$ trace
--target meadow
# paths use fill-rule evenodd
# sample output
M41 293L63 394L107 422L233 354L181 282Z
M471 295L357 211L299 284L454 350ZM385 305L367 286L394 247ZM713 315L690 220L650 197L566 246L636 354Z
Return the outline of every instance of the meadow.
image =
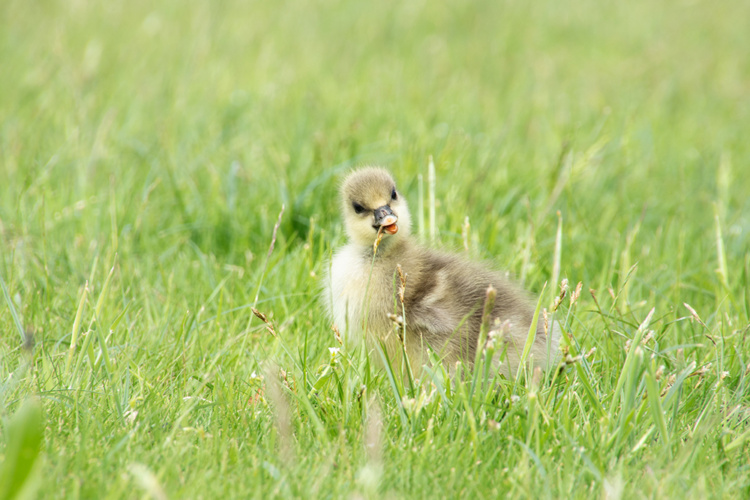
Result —
M521 1L431 2L251 1L119 2L3 0L0 14L0 498L748 498L750 494L750 45L750 2L676 1L669 2ZM564 357L559 371L507 379L478 368L453 381L435 364L413 380L382 364L379 354L339 345L319 295L331 252L346 241L338 213L338 184L349 169L366 163L389 167L410 205L419 238L430 244L490 262L541 296L540 306L564 324ZM435 164L434 188L429 181L429 157Z

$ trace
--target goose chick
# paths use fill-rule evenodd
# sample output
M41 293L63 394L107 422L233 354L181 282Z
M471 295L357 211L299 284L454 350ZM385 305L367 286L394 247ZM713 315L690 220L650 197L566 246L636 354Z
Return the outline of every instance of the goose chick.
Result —
M487 288L491 284L496 290L496 298L492 312L491 325L498 319L506 324L504 339L508 358L503 369L508 376L516 373L533 317L534 305L526 293L499 273L457 255L440 252L420 245L410 236L411 219L406 201L398 191L391 175L382 168L368 167L351 172L341 187L341 206L348 243L336 252L331 263L325 293L330 314L336 326L343 332L348 343L356 345L364 338L373 336L384 341L390 356L400 353L400 341L392 320L394 314L403 316L404 334L403 341L413 366L420 366L427 361L426 350L428 346L451 365L460 359L470 364L475 358ZM540 320L530 354L535 365L546 368L556 361L559 351L560 327L555 323L548 335ZM396 274L399 264L406 278L402 305L398 297L399 278ZM382 239L376 249L374 244L381 229Z

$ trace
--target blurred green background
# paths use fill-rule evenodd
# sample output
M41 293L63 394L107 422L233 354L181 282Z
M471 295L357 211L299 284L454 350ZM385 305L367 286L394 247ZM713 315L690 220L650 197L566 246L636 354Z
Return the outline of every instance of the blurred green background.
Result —
M656 306L664 364L675 365L676 348L705 341L701 327L686 321L685 301L697 310L716 338L726 335L734 386L745 405L743 370L750 356L741 333L750 312L750 180L748 161L750 114L750 3L694 1L263 2L221 1L104 2L3 0L0 13L0 271L9 292L0 309L0 415L7 419L30 393L42 396L46 425L39 491L69 497L138 496L118 490L142 475L127 464L145 462L171 496L350 494L355 469L340 469L319 489L306 489L319 470L302 461L295 473L300 490L280 488L271 472L243 472L278 459L274 446L259 439L274 423L267 408L254 420L240 409L254 389L246 382L266 359L282 356L281 366L319 365L332 341L317 294L330 252L344 240L337 214L337 187L343 173L357 164L381 164L391 169L416 214L419 175L426 177L428 156L435 157L440 246L460 249L465 217L471 222L471 254L512 272L537 293L552 274L559 210L562 220L561 276L583 284L585 302L570 325L582 347L601 349L604 379L615 377L623 358L619 343L603 339L601 321L586 291L592 287L626 336ZM419 495L416 476L452 495L494 495L481 475L442 483L425 469L401 470L409 454L394 448L380 494ZM679 493L686 483L697 493L736 494L748 483L733 465L721 487L715 470L687 463L644 494ZM214 428L212 458L187 445L174 452L176 428ZM248 312L256 297L286 340L287 350L261 331ZM604 471L616 463L623 478L638 477L643 462L612 462L615 452L605 448L594 462ZM555 482L555 496L602 486L601 476ZM69 349L79 303L83 305L82 332L90 331L92 351ZM248 439L258 448L219 467L227 443ZM299 443L313 465L335 437ZM281 205L286 206L273 255L265 262L271 236ZM188 393L214 401L200 412L183 402ZM129 425L127 409L138 410L143 426ZM190 464L207 464L204 476L185 472ZM34 336L35 348L23 350L23 335ZM684 349L700 364L709 355ZM546 457L553 463L567 460L557 451ZM337 417L324 422L335 436ZM688 410L683 428L696 423ZM348 413L345 401L331 411ZM114 265L111 285L103 283Z

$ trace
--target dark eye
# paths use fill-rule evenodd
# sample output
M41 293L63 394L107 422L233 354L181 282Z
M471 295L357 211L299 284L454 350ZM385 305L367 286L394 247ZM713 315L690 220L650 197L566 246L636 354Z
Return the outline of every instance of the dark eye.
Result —
M392 187L391 199L393 200L397 200L398 197L397 194L395 187L393 189Z
M352 205L355 212L356 213L358 214L362 214L365 210L365 208L359 204L355 202L353 202Z

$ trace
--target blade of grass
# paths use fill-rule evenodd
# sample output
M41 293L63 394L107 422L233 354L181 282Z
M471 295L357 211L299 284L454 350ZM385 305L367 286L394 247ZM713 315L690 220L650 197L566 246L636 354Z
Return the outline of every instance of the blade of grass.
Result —
M555 299L555 295L557 291L561 268L562 235L562 224L563 222L561 212L558 210L556 214L558 219L555 241L555 247L553 261L553 267L550 291L551 295L550 308L551 310Z
M71 365L77 345L78 338L80 330L81 320L86 298L89 290L87 281L84 286L79 303L72 328L71 335L71 340L65 370L66 374L70 374Z
M21 322L20 318L16 310L12 300L5 282L1 273L0 274L0 282L6 302L9 308L17 330L21 338L22 343L26 342L26 334Z
M519 384L521 375L536 337L537 326L543 298L547 283L545 283L540 293L526 340L519 363L515 378L515 386Z
M420 172L418 175L418 233L420 240L424 241L426 230L425 224L424 203L424 181L423 176Z
M402 393L399 389L391 364L384 345L380 339L378 339L375 346L380 356L394 397L397 403L397 407L403 428L406 428L408 424L408 418L403 408Z
M719 209L715 202L714 204L714 215L716 238L716 248L718 264L718 268L717 272L724 290L730 290L729 286L727 262L719 214Z
M612 397L612 405L610 409L610 421L613 421L614 417L615 411L619 411L617 403L623 394L623 388L626 381L631 374L631 367L635 362L635 353L642 340L644 334L650 323L652 317L655 311L653 307L637 330L632 342L621 371L614 391Z
M26 400L13 415L7 425L5 434L7 442L4 452L4 459L0 465L0 499L15 499L21 491L29 478L40 453L43 437L43 422L41 405L35 400Z
M649 406L655 423L661 435L663 442L667 445L670 441L670 435L667 427L663 409L661 402L659 389L655 374L656 370L655 365L656 361L653 358L650 363L647 363L647 371L645 375L647 388ZM666 446L665 449L670 450Z
M435 166L431 155L429 156L428 171L428 186L429 206L430 242L435 243L437 234L436 219L436 204L435 200L436 182Z

